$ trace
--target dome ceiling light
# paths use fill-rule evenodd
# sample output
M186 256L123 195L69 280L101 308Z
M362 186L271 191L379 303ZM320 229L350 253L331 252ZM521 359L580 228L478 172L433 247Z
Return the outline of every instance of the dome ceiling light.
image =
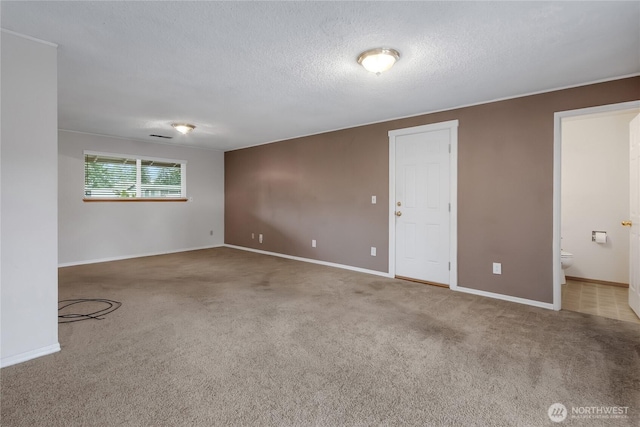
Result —
M360 54L357 60L357 62L367 70L376 74L379 75L383 72L388 70L399 60L400 56L399 52L397 50L389 48L374 48L366 51Z
M194 125L183 123L173 123L171 126L184 135L185 135L189 133L194 130L196 126Z

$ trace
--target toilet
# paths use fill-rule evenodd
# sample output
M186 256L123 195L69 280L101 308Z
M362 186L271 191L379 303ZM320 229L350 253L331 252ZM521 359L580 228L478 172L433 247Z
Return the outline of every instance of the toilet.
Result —
M566 284L566 278L564 270L570 267L573 263L573 254L569 252L562 250L561 251L561 265L562 269L561 284Z

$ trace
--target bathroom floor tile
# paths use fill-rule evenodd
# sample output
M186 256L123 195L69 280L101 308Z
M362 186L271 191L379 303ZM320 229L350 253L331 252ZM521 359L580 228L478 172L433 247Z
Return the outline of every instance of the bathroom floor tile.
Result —
M636 319L638 318L634 312L629 308L625 309L619 309L619 311L618 312L621 318L627 318Z
M597 296L599 300L606 301L614 301L615 299L615 295L612 293L598 293Z
M604 317L616 319L620 320L620 317L617 311L599 310L598 310L597 314Z
M598 306L597 299L596 301L588 300L581 299L579 304L581 308L597 308Z
M615 303L616 302L598 300L597 302L598 308L605 310L617 311L619 305Z
M562 285L562 308L566 310L580 312L640 324L640 319L628 305L628 288L590 283L568 280L566 285Z

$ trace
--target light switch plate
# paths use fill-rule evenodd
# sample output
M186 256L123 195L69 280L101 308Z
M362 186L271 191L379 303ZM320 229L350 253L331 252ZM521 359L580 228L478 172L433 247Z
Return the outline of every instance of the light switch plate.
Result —
M376 256L376 252L377 253L376 247L371 247L371 256Z
M316 239L312 240L312 247L315 248L316 246L316 240L314 240Z
M371 198L371 202L372 204L376 204L377 202L377 196L373 195Z

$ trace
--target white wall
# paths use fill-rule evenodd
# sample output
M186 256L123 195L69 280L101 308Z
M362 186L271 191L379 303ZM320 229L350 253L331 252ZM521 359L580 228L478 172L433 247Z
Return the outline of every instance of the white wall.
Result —
M57 316L57 94L57 50L55 46L23 38L7 32L1 32L1 146L0 150L1 220L1 272L0 276L1 324L0 365L7 366L59 350Z
M562 213L561 222L562 248L574 254L573 266L564 271L567 276L623 283L628 283L629 271L629 230L619 223L629 217L629 123L638 111L599 114L562 119ZM590 240L593 230L608 232L607 244L598 244Z
M61 266L202 248L223 245L224 239L224 153L218 151L181 147L63 131L59 131L59 262ZM194 200L186 202L83 202L84 184L84 150L174 159L186 161L187 196Z

